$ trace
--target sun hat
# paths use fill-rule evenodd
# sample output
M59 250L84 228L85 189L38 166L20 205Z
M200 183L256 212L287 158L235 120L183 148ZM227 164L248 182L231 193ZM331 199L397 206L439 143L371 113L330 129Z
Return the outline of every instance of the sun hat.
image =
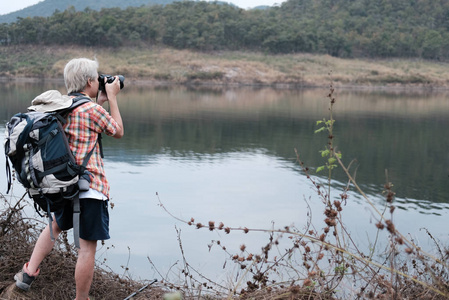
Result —
M28 107L28 111L47 112L56 111L62 109L69 108L72 103L72 98L67 95L62 95L59 91L55 90L49 90L36 97L31 102L32 106Z

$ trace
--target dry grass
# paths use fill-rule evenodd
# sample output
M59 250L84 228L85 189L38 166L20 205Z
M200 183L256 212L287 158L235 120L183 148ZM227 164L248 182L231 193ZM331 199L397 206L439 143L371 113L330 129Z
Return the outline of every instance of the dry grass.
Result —
M13 278L15 273L21 269L24 263L28 261L35 243L42 227L40 221L27 219L22 216L22 209L25 203L22 199L12 205L0 194L0 229L0 299L24 300L39 299L75 299L75 292L74 273L77 255L74 246L68 243L66 235L59 239L54 249L47 258L45 258L40 267L41 273L34 283L31 289L26 293L16 288ZM125 277L121 277L98 266L95 270L93 283L90 293L92 299L123 299L145 286L147 282L137 282ZM135 299L161 299L163 291L160 285L155 284L144 290Z
M28 218L22 214L23 207L30 204L23 199L18 199L16 203L12 203L1 194L0 196L0 300L32 300L36 299L49 300L60 300L73 299L75 295L74 273L77 257L75 246L69 243L66 234L59 238L53 250L40 265L41 273L28 292L24 292L16 287L13 278L15 273L22 268L24 262L28 260L42 227L42 221ZM150 300L163 299L164 295L170 291L179 290L184 299L207 299L211 300L226 299L311 299L335 299L326 295L320 295L306 287L302 288L297 285L286 286L280 285L273 288L266 288L244 291L235 295L228 295L214 288L210 291L205 290L214 285L213 279L210 286L204 285L204 292L202 290L204 278L200 273L196 278L187 276L192 269L186 267L183 272L190 282L196 282L197 286L180 282L171 282L161 276L162 280L143 289L150 281L137 282L125 276L120 276L99 266L95 268L93 282L90 292L90 299L95 300L124 299L136 292L131 299L138 300ZM225 291L230 289L223 287Z
M292 87L309 86L325 86L329 81L328 71L332 71L332 76L335 86L392 86L449 87L448 63L444 62L413 59L345 59L332 57L328 55L303 54L269 55L261 53L237 51L203 53L186 50L178 50L167 48L139 48L99 49L75 47L34 47L27 48L1 47L0 51L4 61L0 76L19 77L61 78L64 65L72 57L95 57L99 60L102 72L124 74L129 80L174 83L199 83L237 85L272 85Z

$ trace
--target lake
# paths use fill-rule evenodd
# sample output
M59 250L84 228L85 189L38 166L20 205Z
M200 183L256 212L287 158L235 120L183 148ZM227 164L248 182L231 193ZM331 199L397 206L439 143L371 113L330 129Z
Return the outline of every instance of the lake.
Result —
M300 229L305 227L310 218L317 228L323 228L323 205L296 159L295 148L315 179L326 182L326 175L313 171L325 163L319 152L327 143L326 133L315 133L317 120L328 119L328 89L278 90L266 88L160 87L139 86L128 83L119 95L119 104L125 126L124 139L104 138L105 165L111 187L111 238L98 252L97 259L119 274L137 279L160 278L154 267L165 276L179 276L183 258L203 274L219 281L228 279L223 266L230 256L218 247L209 247L212 241L220 240L230 253L238 253L240 245L245 244L249 251L258 252L268 241L267 233L234 231L228 235L221 231L198 230L175 219L162 208L160 203L177 218L196 221L207 225L209 221L223 222L225 226L270 229L293 225ZM352 161L351 173L356 170L356 180L379 210L385 206L383 187L387 179L394 184L396 210L394 216L397 228L431 252L434 246L424 229L428 229L436 240L448 245L449 189L449 91L403 90L336 90L334 142L346 166ZM2 127L14 113L25 110L35 96L48 89L64 90L63 83L2 83L0 121ZM363 198L352 189L342 215L352 236L362 247L368 248L375 234L374 214ZM332 199L337 199L348 179L339 166L334 173ZM0 180L0 192L6 193L6 180ZM15 196L23 195L23 190L16 183ZM0 162L3 167L5 157L1 154ZM178 235L184 254L180 249Z

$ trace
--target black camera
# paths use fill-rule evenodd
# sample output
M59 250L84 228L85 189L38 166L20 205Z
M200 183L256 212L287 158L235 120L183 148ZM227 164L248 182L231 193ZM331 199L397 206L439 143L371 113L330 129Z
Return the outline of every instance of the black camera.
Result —
M114 82L115 78L114 76L102 74L98 76L99 86L99 90L101 91L105 91L105 84ZM124 86L125 77L122 75L117 75L119 79L120 83L120 88L121 90ZM104 81L105 77L107 80L107 82Z

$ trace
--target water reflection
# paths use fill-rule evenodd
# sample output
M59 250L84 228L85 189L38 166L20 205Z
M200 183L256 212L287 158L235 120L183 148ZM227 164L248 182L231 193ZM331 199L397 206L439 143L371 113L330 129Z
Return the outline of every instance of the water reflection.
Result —
M188 219L192 217L206 223L211 219L235 227L243 226L260 228L281 227L294 223L298 228L305 226L311 216L320 222L322 215L322 204L296 162L295 147L302 159L312 170L324 163L319 153L326 143L326 135L314 133L316 120L327 118L326 88L311 90L227 89L149 88L129 84L122 92L119 99L126 130L124 138L120 140L104 138L106 170L112 186L111 193L116 207L111 213L111 230L115 251L101 254L110 258L109 263L120 272L120 265L125 263L129 245L132 250L131 270L140 276L148 277L150 266L146 260L147 254L161 266L171 266L180 254L174 226L182 227L185 250L191 260L211 272L219 270L223 260L216 260L224 253L208 253L207 242L213 239L224 239L228 247L237 249L242 242L240 236L223 236L219 234L187 228L167 215L158 205L160 200L176 216ZM446 93L349 91L337 92L335 140L346 164L355 159L351 172L356 172L357 181L377 206L382 207L384 202L381 192L386 178L385 168L397 194L397 226L422 240L427 236L420 229L427 226L437 239L447 240L447 235L440 224L447 224L449 201L446 196L449 192L449 158L447 153L449 128L449 104ZM37 84L7 84L2 87L0 118L1 126L15 112L24 111L33 97L46 89L65 90L61 83ZM350 233L369 248L369 236L375 228L372 224L373 214L359 195L351 191L350 201L345 209L347 225L354 231ZM245 237L245 243L258 250L267 242L266 238L256 234ZM346 177L339 167L335 173L334 187L341 190L347 183ZM2 180L0 187L3 192L6 184Z
M326 118L328 105L325 88L309 90L229 89L149 88L130 84L122 92L119 100L126 128L126 136L117 142L105 139L105 147L111 159L138 165L147 164L153 155L161 154L173 157L184 157L188 160L201 160L210 155L210 159L219 159L221 154L243 151L265 151L271 155L294 164L296 158L294 149L298 150L303 161L312 169L324 163L318 152L326 145L326 134L314 134L316 120ZM337 103L334 108L335 124L335 144L342 153L345 164L357 159L357 181L371 194L380 192L386 179L385 170L388 169L388 180L394 183L396 192L399 197L448 203L449 185L449 157L445 149L449 149L449 140L445 138L449 130L449 103L446 93L432 93L424 91L404 91L400 92L343 90L336 93ZM2 108L0 118L3 122L15 112L25 110L32 98L43 90L53 88L64 92L64 87L59 83L43 83L39 84L7 84L2 87ZM340 169L335 174L337 180L345 182L346 177Z

